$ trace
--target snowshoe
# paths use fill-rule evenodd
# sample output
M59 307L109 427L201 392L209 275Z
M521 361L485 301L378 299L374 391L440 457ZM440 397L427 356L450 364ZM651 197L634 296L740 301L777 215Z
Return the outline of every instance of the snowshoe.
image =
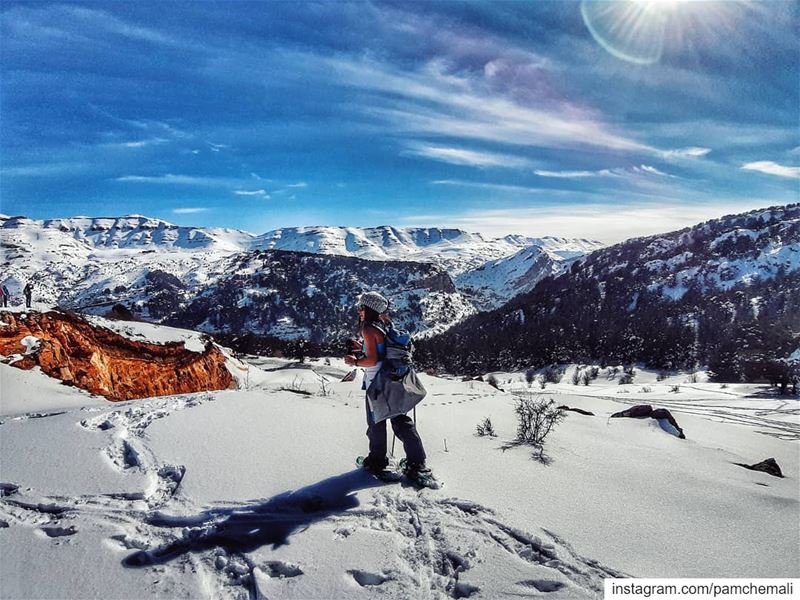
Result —
M419 488L440 489L444 484L435 478L431 470L423 465L416 465L408 462L405 458L400 461L400 468L403 473L409 480L413 484Z
M398 482L402 477L402 473L392 468L391 464L388 464L382 468L375 469L367 462L365 457L359 456L356 460L356 465L365 470L381 481L388 482Z

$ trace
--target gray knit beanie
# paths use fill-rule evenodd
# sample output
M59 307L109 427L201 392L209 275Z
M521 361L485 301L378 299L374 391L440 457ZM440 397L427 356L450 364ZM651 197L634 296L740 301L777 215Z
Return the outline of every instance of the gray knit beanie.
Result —
M358 302L358 306L364 306L373 310L379 314L385 313L389 307L389 301L379 293L375 292L367 292L360 295Z

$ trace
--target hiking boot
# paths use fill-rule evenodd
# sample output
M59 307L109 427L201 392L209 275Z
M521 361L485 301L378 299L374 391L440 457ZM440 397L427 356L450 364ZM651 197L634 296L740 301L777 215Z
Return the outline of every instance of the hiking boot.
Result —
M420 463L410 462L403 458L400 462L400 466L404 473L408 475L411 474L421 473L428 474L432 471L426 466L424 462Z
M408 479L418 487L425 487L434 489L438 489L443 485L433 475L432 471L424 463L415 463L409 462L403 459L400 464L401 469Z
M357 464L366 470L370 471L372 473L380 473L386 470L389 464L389 460L385 457L382 459L377 459L373 456L369 456L357 459Z

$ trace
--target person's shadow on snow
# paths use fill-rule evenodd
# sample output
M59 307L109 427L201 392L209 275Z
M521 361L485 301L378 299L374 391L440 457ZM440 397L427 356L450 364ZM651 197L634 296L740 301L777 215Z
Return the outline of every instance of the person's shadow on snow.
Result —
M252 505L210 509L196 515L182 517L170 516L155 513L145 520L152 526L177 529L181 537L170 543L146 550L138 551L126 557L121 563L127 567L140 567L165 563L186 553L202 551L220 546L229 552L248 552L269 544L275 548L288 543L288 538L297 531L305 529L314 522L322 520L333 514L344 512L359 505L355 491L386 484L357 469L321 481L294 491L288 491Z

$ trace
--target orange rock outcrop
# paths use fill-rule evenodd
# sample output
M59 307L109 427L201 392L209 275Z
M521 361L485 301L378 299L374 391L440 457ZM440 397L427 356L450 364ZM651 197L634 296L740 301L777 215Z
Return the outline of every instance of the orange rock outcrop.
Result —
M0 312L0 355L24 354L26 349L21 341L27 336L34 336L40 340L38 349L12 364L16 367L28 370L38 365L43 372L50 376L115 401L202 391L226 389L232 386L233 378L226 366L223 354L215 345L209 343L203 353L186 350L182 342L162 344L152 344L129 339L104 328L96 327L77 315L53 311L44 313L32 312L24 314Z

